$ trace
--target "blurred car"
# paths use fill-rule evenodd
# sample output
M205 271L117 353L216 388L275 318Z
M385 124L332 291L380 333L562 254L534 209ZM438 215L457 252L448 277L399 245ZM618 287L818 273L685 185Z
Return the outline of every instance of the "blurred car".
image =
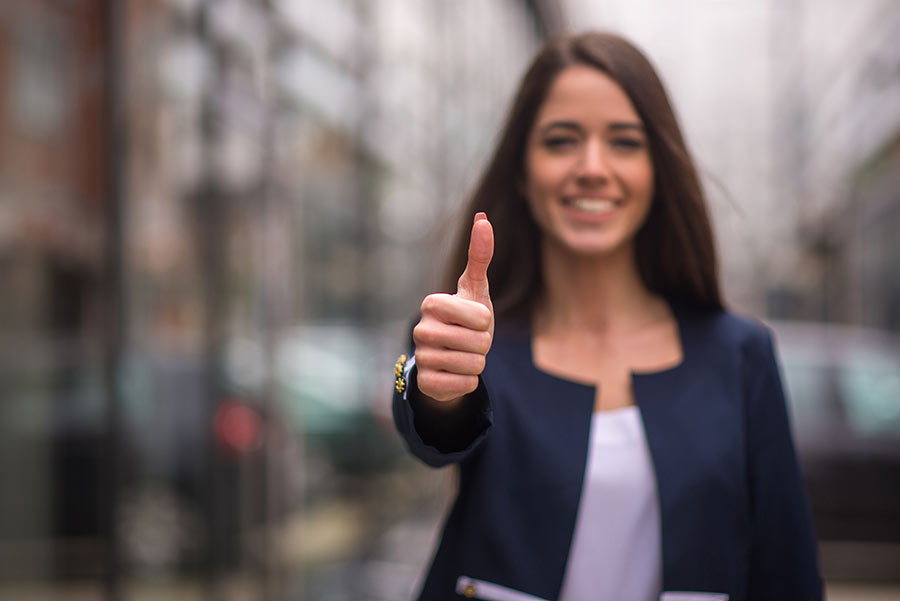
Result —
M215 502L222 515L217 552L232 564L239 558L241 530L262 520L261 486L255 482L267 473L265 453L249 439L263 427L279 441L292 442L278 415L268 415L252 395L228 394L218 407L233 410L224 417L210 407L203 361L197 354L132 352L122 356L116 464L116 516L123 563L129 570L158 573L201 569L210 544L205 536L210 503ZM110 501L112 460L107 452L110 425L103 380L104 365L101 350L76 340L34 338L13 347L4 348L0 363L0 396L4 401L0 417L0 448L5 459L0 474L0 485L16 494L0 495L0 552L23 547L23 541L40 541L40 547L52 551L51 561L36 553L1 553L0 577L28 577L48 571L59 577L97 577L104 572L103 549L106 504ZM215 454L217 471L215 495L210 492L213 441L223 452Z
M276 347L274 375L279 401L307 446L321 450L333 469L342 474L364 474L389 469L405 454L391 422L380 419L379 402L390 388L390 362L380 355L377 334L360 328L343 325L309 325L284 331Z
M792 423L818 535L822 541L853 541L883 543L900 543L900 339L885 332L817 323L773 322L792 416Z

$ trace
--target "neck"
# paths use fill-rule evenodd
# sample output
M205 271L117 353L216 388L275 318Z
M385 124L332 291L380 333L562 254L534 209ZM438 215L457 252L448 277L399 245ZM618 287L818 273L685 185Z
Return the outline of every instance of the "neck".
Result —
M551 240L545 239L542 248L544 284L544 293L538 306L536 327L544 331L561 329L597 333L632 330L667 315L666 303L646 288L639 274L633 245L627 246L611 254L600 257L579 255L567 251Z

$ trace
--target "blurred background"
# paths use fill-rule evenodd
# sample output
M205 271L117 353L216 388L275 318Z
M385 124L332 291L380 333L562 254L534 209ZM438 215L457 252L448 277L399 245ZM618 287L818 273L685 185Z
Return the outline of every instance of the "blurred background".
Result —
M0 5L0 600L249 600L382 601L409 598L426 564L453 486L452 472L427 470L406 455L389 418L392 369L420 300L435 284L450 225L478 175L523 68L546 36L563 29L606 28L624 33L645 50L664 76L703 174L718 233L726 293L735 309L768 320L777 334L831 599L900 599L900 3L890 0L331 0L33 0Z

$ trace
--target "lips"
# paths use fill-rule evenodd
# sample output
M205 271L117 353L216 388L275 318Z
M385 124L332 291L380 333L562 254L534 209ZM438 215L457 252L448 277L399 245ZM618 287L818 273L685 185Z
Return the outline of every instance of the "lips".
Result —
M573 198L564 198L563 201L564 206L577 210L577 211L593 215L604 215L612 212L622 204L618 201L607 198L585 197L575 197Z

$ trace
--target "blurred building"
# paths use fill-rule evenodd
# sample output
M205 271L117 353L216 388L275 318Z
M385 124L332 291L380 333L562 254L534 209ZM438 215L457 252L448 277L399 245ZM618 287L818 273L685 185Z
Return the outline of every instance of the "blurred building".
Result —
M777 58L775 109L777 142L772 145L779 158L777 174L780 188L796 216L798 255L785 262L781 283L770 293L770 311L777 316L823 319L900 331L900 247L895 236L900 229L900 47L900 13L895 2L874 0L854 4L850 11L845 3L796 1L777 4L773 42Z
M3 289L0 300L0 490L0 574L47 575L69 560L91 570L98 564L95 541L85 534L98 532L101 522L99 447L86 442L85 432L100 421L98 399L82 393L98 379L102 361L102 291L106 177L108 171L107 124L102 65L107 46L102 30L100 4L64 5L50 1L0 7L0 278ZM49 545L48 535L53 531L65 544Z
M281 133L304 190L298 208L310 218L303 219L301 276L305 283L300 312L318 318L358 319L369 324L389 317L406 321L417 307L424 286L434 282L435 255L440 248L446 218L457 208L472 185L518 78L543 35L561 26L561 13L552 2L510 0L457 2L389 0L375 4L344 1L327 3L300 0L282 3L284 15L304 41L284 56L280 66L285 94L302 109Z
M395 515L402 499L384 499L385 487L366 488L368 472L394 469L393 434L382 425L393 353L433 271L442 228L471 186L524 64L546 34L562 26L562 11L550 0L441 1L185 0L42 0L0 7L0 282L0 397L0 597L66 598L66 594L124 599L151 590L177 591L181 598L271 598L288 590L298 598L392 598L411 581L386 582L373 569L353 571L359 578L328 579L337 567L365 560L387 515ZM337 509L318 514L316 507L350 508L354 521Z

